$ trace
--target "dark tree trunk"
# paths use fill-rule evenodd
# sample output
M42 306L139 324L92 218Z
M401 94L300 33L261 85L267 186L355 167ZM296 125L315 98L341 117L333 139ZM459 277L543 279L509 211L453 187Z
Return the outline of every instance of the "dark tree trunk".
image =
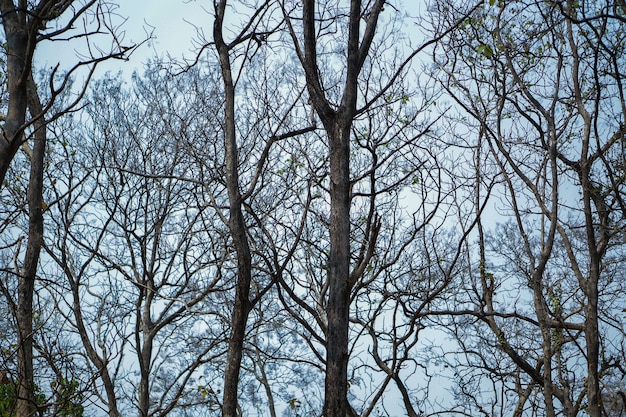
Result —
M350 253L350 188L349 165L349 129L338 127L329 135L330 153L330 197L331 201L330 222L330 248L328 264L329 297L326 311L328 324L326 347L326 370L324 416L345 416L347 411L347 390L348 340L350 289L348 282Z
M41 119L35 124L34 143L29 156L31 160L29 182L27 195L29 227L28 232L28 241L22 267L18 272L18 297L16 317L18 332L16 417L34 416L36 409L34 394L33 347L33 305L34 287L39 256L43 241L42 195L43 183L43 166L46 144L46 136L44 123ZM10 166L23 141L27 109L30 105L30 113L38 117L42 110L34 83L30 75L32 55L35 43L32 21L28 25L26 10L18 10L12 0L0 0L0 9L6 38L7 58L7 87L9 95L8 108L0 139L0 188L3 184Z
M21 146L26 143L26 133L32 134L33 141L32 148L25 146L30 162L30 172L27 195L28 211L28 241L21 268L16 272L18 280L16 322L18 332L16 417L33 416L38 412L34 394L33 343L33 315L33 301L39 257L43 244L43 215L44 209L43 192L44 164L47 142L46 125L49 120L60 116L62 112L45 119L44 114L50 107L51 102L44 107L41 102L32 75L32 63L34 51L40 38L38 32L44 22L55 20L73 5L74 1L44 0L35 1L19 0L0 0L1 23L4 29L6 54L6 86L9 98L6 104L6 113L0 134L0 188L4 185L11 164ZM86 12L96 1L90 0L75 10L74 19ZM55 35L60 35L72 29L74 25L62 26ZM92 61L93 67L108 56L102 56ZM107 57L121 57L122 53L115 51ZM51 101L61 92L55 90ZM81 95L70 107L77 105ZM27 120L27 109L31 118Z
M317 63L316 42L317 44L315 0L303 1L303 54L300 58L305 74L311 102L322 122L328 138L330 163L330 223L329 227L330 247L328 263L328 272L329 296L326 310L327 318L325 400L323 412L324 417L345 417L349 409L347 398L348 381L347 376L350 297L351 288L350 277L350 133L356 111L358 77L371 45L380 13L385 2L381 0L375 1L367 14L366 27L361 38L360 23L362 19L361 0L351 0L348 21L348 33L346 67L346 78L341 103L338 109L333 109L323 88Z
M30 60L34 46L33 38L29 43L29 32L26 22L26 12L18 11L11 0L0 0L0 7L6 39L7 57L7 88L9 96L8 107L0 141L0 188L4 182L8 169L22 142L22 131L26 118L27 102L27 82L30 71Z
M41 118L35 123L34 142L30 157L31 161L28 194L27 192L29 222L28 241L23 265L19 275L17 316L18 332L18 392L16 404L16 413L18 417L35 415L36 409L34 390L33 345L33 297L39 257L43 242L43 188L44 158L46 151L46 137L45 124ZM38 97L35 85L31 77L28 77L28 101L31 114L38 115L42 112L42 107Z
M251 281L251 255L246 233L246 227L242 207L242 198L239 188L238 163L238 150L236 141L235 118L235 88L231 70L230 51L223 38L223 22L226 4L226 0L221 0L217 6L214 27L214 38L219 57L225 92L225 119L224 134L226 177L226 183L229 201L229 228L236 253L237 265L237 281L235 291L235 298L231 320L231 331L228 348L227 361L224 378L224 389L222 411L223 417L233 417L237 416L239 374L241 365L246 326L250 310L249 294Z

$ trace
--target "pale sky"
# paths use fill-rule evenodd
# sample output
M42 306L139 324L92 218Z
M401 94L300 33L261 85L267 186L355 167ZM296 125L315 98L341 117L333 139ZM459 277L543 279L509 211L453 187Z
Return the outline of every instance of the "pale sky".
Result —
M193 25L202 26L208 34L211 30L211 17L203 8L207 2L179 0L119 0L120 6L114 9L112 20L115 25L121 25L118 32L125 47L140 43L146 39L148 33L153 32L152 40L141 45L132 55L128 62L114 60L100 64L98 75L107 71L116 72L120 70L129 74L135 69L139 68L149 59L155 57L166 57L168 54L177 59L195 57L193 40L197 38L197 32ZM58 62L61 69L66 69L77 62L77 55L85 51L85 41L74 41L72 42L47 42L40 45L35 54L37 69L54 67ZM112 38L104 35L99 37L91 37L90 41L106 50L109 46Z
M148 45L142 46L137 55L148 57L169 54L178 57L182 55L191 56L194 48L192 42L197 34L193 25L202 27L210 33L210 16L203 8L207 2L192 1L152 0L126 0L119 10L120 15L127 17L127 21L124 25L126 35L125 39L130 43L137 43L145 39L146 31L154 30L154 40Z

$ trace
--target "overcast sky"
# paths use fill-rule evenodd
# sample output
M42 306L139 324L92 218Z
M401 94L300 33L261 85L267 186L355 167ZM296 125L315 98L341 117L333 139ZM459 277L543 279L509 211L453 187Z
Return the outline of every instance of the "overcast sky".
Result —
M152 33L152 39L148 42L144 43L131 55L131 59L127 62L116 60L101 64L98 74L108 71L116 72L120 70L128 74L140 67L149 59L156 57L166 57L168 54L177 59L194 57L194 41L198 37L194 25L203 27L210 34L210 15L203 8L205 2L177 0L124 0L114 11L112 18L116 25L121 25L119 32L125 47L140 43L147 38L147 34ZM38 68L53 67L59 62L61 69L66 69L77 62L77 54L85 50L85 41L71 43L65 42L47 42L40 45L36 52L36 64ZM110 45L110 36L90 37L90 40L104 49Z
M207 2L190 1L154 0L135 0L125 2L120 6L119 13L128 19L124 25L127 40L131 43L137 43L145 39L147 31L153 30L154 38L149 45L142 47L138 54L142 57L150 57L155 54L162 55L168 53L176 57L183 55L190 56L193 48L192 40L196 37L196 31L193 25L200 26L206 28L210 23L210 15L203 9L202 4Z

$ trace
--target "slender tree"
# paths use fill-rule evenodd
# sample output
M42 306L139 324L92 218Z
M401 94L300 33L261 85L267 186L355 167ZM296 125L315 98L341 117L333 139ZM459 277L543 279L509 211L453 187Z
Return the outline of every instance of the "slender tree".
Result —
M17 292L16 319L18 330L17 372L18 382L16 412L17 416L32 416L35 412L33 361L33 297L36 275L43 238L43 191L44 161L47 140L46 125L52 119L60 116L78 103L82 94L64 110L51 112L56 97L67 87L71 74L80 67L91 66L91 72L97 63L110 57L122 57L127 50L114 43L113 50L101 56L91 56L85 61L79 61L59 83L55 83L54 71L50 76L50 91L44 103L34 81L32 63L37 45L56 39L87 36L90 30L87 24L85 34L73 30L74 23L81 19L88 11L97 7L97 0L89 1L78 5L71 1L59 1L43 0L35 3L22 0L16 2L8 0L0 2L0 10L6 45L6 90L8 95L0 140L0 187L6 187L5 179L15 157L21 147L25 149L30 162L29 182L27 195L28 215L28 238L21 266L14 272L18 280ZM96 12L99 23L105 23L109 17Z
M223 38L223 28L227 1L223 0L215 4L215 17L213 35L219 59L223 80L225 100L224 109L224 140L226 187L228 192L229 210L229 227L237 259L237 280L231 325L231 333L229 341L228 356L224 378L224 395L222 409L224 417L233 417L237 415L239 373L241 365L246 324L251 307L249 296L252 279L252 257L246 231L246 226L243 214L243 203L240 189L239 170L239 156L236 132L235 107L235 80L233 76L230 58L230 47Z
M376 1L366 13L362 10L360 1L351 1L347 13L347 21L338 23L347 27L346 57L344 63L346 72L340 102L335 106L324 87L318 63L317 34L317 23L321 17L317 12L316 1L303 1L302 6L302 44L293 24L290 25L290 32L304 72L311 103L322 123L327 135L330 160L330 216L329 225L330 247L328 258L328 297L326 315L327 324L326 337L326 372L324 416L345 416L348 409L347 404L348 326L351 284L349 280L350 272L350 138L352 125L357 112L358 79L372 43L384 1ZM366 28L362 34L361 27L362 16L366 16ZM287 5L283 5L286 19L291 19Z
M56 186L50 196L58 202L51 210L51 220L56 227L47 240L47 252L60 268L49 271L52 275L61 273L67 278L71 300L67 305L65 293L58 294L59 312L72 311L69 321L82 344L89 365L94 368L94 393L101 396L102 407L113 417L134 408L141 416L166 415L179 408L215 407L217 403L200 388L198 378L202 371L210 372L210 357L217 364L223 350L225 329L221 330L221 297L230 290L222 269L225 257L224 234L214 210L202 201L202 184L197 178L195 159L187 149L188 140L200 129L208 135L216 121L210 115L220 104L203 99L212 95L200 90L202 84L212 86L212 75L192 70L179 77L173 77L155 63L142 75L134 74L130 88L124 87L120 78L110 76L95 83L86 112L90 116L71 135L84 135L88 129L95 133L77 149L68 141L56 147L68 157L55 165ZM167 85L166 94L160 89Z
M619 354L614 344L624 335L614 331L611 318L623 306L601 288L605 286L621 291L614 283L612 268L623 261L620 234L623 227L623 182L615 175L621 168L624 111L622 77L617 69L624 57L623 45L613 40L621 36L622 19L608 3L490 2L467 20L464 29L446 39L438 55L445 86L459 106L473 118L477 134L483 141L484 159L497 168L510 221L491 234L480 228L476 274L472 291L482 320L491 331L491 337L477 336L479 342L498 348L510 362L509 372L493 365L494 385L508 385L517 395L513 415L521 415L528 410L534 415L577 415L584 409L590 416L602 416L602 376L616 372L612 358ZM442 16L450 17L463 6L452 2L442 5ZM502 302L505 298L517 300L511 307ZM535 336L528 339L519 329ZM508 277L517 277L516 285Z
M262 190L266 189L268 181L267 167L271 160L270 153L283 141L315 130L305 121L291 126L292 114L300 108L302 94L286 94L282 96L294 101L278 101L278 92L286 87L266 75L255 72L255 66L260 64L265 71L273 71L275 63L267 64L266 53L268 39L279 29L281 22L274 17L272 2L264 1L244 6L248 19L233 25L238 28L230 39L226 38L230 28L226 24L227 10L231 6L227 0L215 1L212 40L205 43L201 51L210 46L215 50L219 64L223 94L223 162L222 169L228 209L223 217L229 229L229 240L234 248L236 275L234 299L230 321L230 334L224 376L222 412L224 416L233 417L238 414L240 393L239 384L249 317L253 308L273 285L276 277L293 256L298 240L298 233L286 233L289 237L282 241L273 241L274 237L268 231L272 226L266 224L266 216L272 217L277 211L275 203L268 204ZM251 95L252 103L239 104L243 95L238 87L239 83L261 89L262 93ZM271 249L276 257L272 258L264 254L263 246ZM276 198L277 205L283 202L283 198ZM272 188L272 193L285 193Z

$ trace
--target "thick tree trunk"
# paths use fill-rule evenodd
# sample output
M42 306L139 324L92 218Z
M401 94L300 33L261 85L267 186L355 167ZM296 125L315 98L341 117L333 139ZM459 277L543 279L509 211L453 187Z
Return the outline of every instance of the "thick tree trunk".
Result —
M29 417L35 415L36 407L33 390L34 386L33 353L33 328L32 317L33 313L34 275L36 272L36 264L38 257L38 249L41 247L29 238L28 246L26 254L26 260L19 277L18 288L18 309L16 318L18 327L18 346L17 365L18 385L16 405L16 417ZM36 227L31 221L31 228Z
M592 162L589 157L589 146L592 129L591 116L581 105L579 109L586 123L581 153L579 177L583 191L583 200L588 254L590 263L588 277L579 277L579 283L587 298L584 308L585 318L584 329L586 349L587 371L586 389L587 393L587 412L590 417L602 417L602 410L600 394L599 369L600 348L598 306L598 285L600 274L600 264L606 250L606 245L610 238L606 231L611 229L609 219L609 211L603 197L595 191L594 184L590 181Z
M326 347L326 367L324 416L346 416L347 408L347 383L349 310L350 288L348 283L350 254L350 193L349 160L349 129L338 127L329 135L330 151L330 197L331 201L330 220L330 250L328 264L329 297L326 311L328 324Z
M373 39L379 16L385 1L377 0L371 5L369 14L362 12L361 0L351 0L347 23L348 29L346 68L346 78L341 103L338 109L334 109L329 102L320 77L320 70L317 65L316 2L312 0L303 1L303 50L304 54L301 58L311 102L323 124L328 138L330 163L330 223L329 227L330 249L328 263L328 289L329 296L326 311L327 316L325 401L323 411L324 417L346 417L349 408L347 398L348 381L347 377L350 294L350 171L350 133L356 111L358 78ZM366 27L361 37L360 26L362 19L367 14ZM297 37L292 35L297 42Z
M12 162L25 140L26 129L33 134L34 140L31 150L27 150L30 161L30 175L27 195L29 228L27 248L20 271L16 271L18 278L17 310L16 315L18 339L17 370L17 390L16 417L34 416L37 411L34 395L33 341L34 325L33 298L40 251L43 245L43 214L44 208L43 193L44 161L47 143L44 109L40 101L35 83L32 78L32 64L33 56L38 40L38 32L43 22L56 19L75 2L71 1L45 0L34 1L17 0L0 0L1 23L4 29L6 54L6 86L9 98L6 104L6 113L0 134L0 188L4 183ZM80 11L73 16L76 18L97 2L92 0L87 4L81 5ZM27 121L27 108L32 117ZM70 26L60 31L69 30Z
M9 95L8 107L0 141L0 188L4 182L6 174L14 157L19 149L22 139L21 130L26 118L27 102L27 82L30 71L29 59L29 35L24 12L18 12L11 0L0 0L0 7L2 18L2 23L5 31L7 52L7 88Z
M587 355L587 380L588 412L590 417L601 417L601 405L599 375L599 365L600 345L599 341L598 298L597 277L599 273L599 267L596 262L592 262L589 281L586 288L587 302L585 309L585 336Z
M33 416L37 410L34 397L33 344L33 304L34 286L40 252L43 240L42 196L43 178L43 164L45 152L45 128L41 122L36 125L34 145L30 156L31 160L29 184L27 195L29 226L27 247L22 267L18 273L18 297L16 317L18 331L17 384L16 417ZM7 57L7 87L9 95L8 108L0 139L0 188L3 184L11 163L19 149L23 138L23 131L29 99L28 87L30 83L30 99L31 113L38 114L42 111L34 85L30 76L30 59L35 44L29 45L29 35L25 12L18 11L11 0L0 0L0 7L6 39Z
M602 195L592 192L593 186L588 179L591 175L587 169L589 164L585 162L581 164L584 178L582 182L584 187L583 196L585 203L585 211L587 235L587 245L590 258L589 275L586 279L579 279L588 301L584 307L585 318L584 327L587 363L587 379L586 384L588 404L587 411L590 417L602 417L602 401L600 393L600 343L598 310L599 294L598 287L601 271L601 263L606 251L610 236L607 231L612 229L609 217L609 211L605 209L607 205ZM595 214L599 221L600 227L595 226ZM595 208L595 213L592 209L592 201Z

